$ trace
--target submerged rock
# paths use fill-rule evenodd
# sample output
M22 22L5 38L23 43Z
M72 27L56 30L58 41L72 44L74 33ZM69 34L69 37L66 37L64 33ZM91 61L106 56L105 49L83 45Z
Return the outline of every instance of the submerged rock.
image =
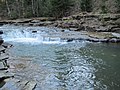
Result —
M74 40L72 39L68 39L67 42L72 42Z
M3 31L0 31L0 34L3 34Z
M32 33L37 33L37 31L32 31Z

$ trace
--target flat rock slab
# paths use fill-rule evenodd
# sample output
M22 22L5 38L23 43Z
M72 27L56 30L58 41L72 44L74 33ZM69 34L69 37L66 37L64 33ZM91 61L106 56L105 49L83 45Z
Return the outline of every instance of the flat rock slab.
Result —
M1 54L0 57L0 61L8 59L10 57L6 54Z
M12 45L8 43L5 42L1 45L5 48L9 48L13 46Z
M120 34L118 33L112 33L112 35L117 36L115 37L120 38Z
M0 46L0 52L5 50L6 49L2 46Z
M32 90L36 87L37 83L35 81L31 81L26 84L28 85L24 85L26 86L22 89L25 90Z
M2 87L1 85L0 90L20 90L22 89L18 89L17 85L15 84L19 82L19 80L18 79L10 78L11 79L7 79L0 83L2 83Z
M21 81L17 83L17 87L21 90L31 90L35 89L35 88L37 84L35 81L31 81L25 80L23 81Z
M4 20L0 21L0 23L8 24L9 23L27 23L31 21L33 19L17 19L15 20Z
M30 81L26 80L20 81L19 79L12 78L4 80L5 84L0 88L0 90L34 90L37 84L35 81Z
M77 40L85 40L95 42L111 42L115 43L120 42L120 34L118 33L104 32L93 32L82 31L78 32L72 32L62 33L58 35L60 36L57 36L64 40L70 41ZM52 37L54 36L50 36L48 37ZM54 37L56 37L55 35Z
M14 75L13 74L0 72L0 79L4 80L5 79L14 77Z
M0 71L5 70L9 69L7 68L9 67L0 67Z
M0 39L0 46L4 41L5 40Z

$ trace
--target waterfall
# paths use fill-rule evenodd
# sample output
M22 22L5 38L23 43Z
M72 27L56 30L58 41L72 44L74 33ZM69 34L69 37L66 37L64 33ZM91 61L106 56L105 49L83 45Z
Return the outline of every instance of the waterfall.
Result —
M65 44L66 42L61 41L60 37L56 37L50 36L47 32L49 31L45 31L40 29L39 30L34 27L35 28L31 27L33 28L26 28L26 29L24 28L20 29L22 28L14 28L11 30L4 31L4 35L3 33L2 38L3 38L5 42L17 42L22 43L20 42L25 43L37 43L41 44L39 43L48 44Z

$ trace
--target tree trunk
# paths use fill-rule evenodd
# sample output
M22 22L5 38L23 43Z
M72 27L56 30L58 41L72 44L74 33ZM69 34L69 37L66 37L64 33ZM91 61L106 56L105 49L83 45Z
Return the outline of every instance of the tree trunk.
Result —
M8 13L8 15L11 19L11 13L8 3L8 1L6 0L6 5Z
M20 6L20 2L17 0L16 1L17 7L16 8L18 9L16 9L18 13L19 19L21 16Z
M34 4L34 0L31 0L32 4L32 13L34 17L35 15Z
M22 8L22 18L26 17L25 16L25 11L24 4L24 0L21 0Z

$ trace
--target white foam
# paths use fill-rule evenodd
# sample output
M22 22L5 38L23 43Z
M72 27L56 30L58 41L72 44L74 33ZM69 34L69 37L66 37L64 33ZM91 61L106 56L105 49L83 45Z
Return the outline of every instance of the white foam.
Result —
M35 44L67 44L67 42L53 41L43 41L41 38L41 40L38 38L11 38L9 39L7 38L3 40L6 42L14 42L23 43L30 44L28 43Z
M12 30L8 31L5 32L2 37L4 40L4 41L9 42L15 42L24 43L39 44L65 44L68 42L62 41L61 40L59 37L50 37L49 34L44 32L45 33L43 33L39 31L36 32L38 33L32 33L32 31L27 30L23 30L22 28L22 30L17 28L17 29Z
M7 42L11 41L14 42L39 42L37 38L9 38L11 39L5 38L7 39L3 39Z
M67 42L63 42L55 41L44 41L41 43L46 44L67 44Z

